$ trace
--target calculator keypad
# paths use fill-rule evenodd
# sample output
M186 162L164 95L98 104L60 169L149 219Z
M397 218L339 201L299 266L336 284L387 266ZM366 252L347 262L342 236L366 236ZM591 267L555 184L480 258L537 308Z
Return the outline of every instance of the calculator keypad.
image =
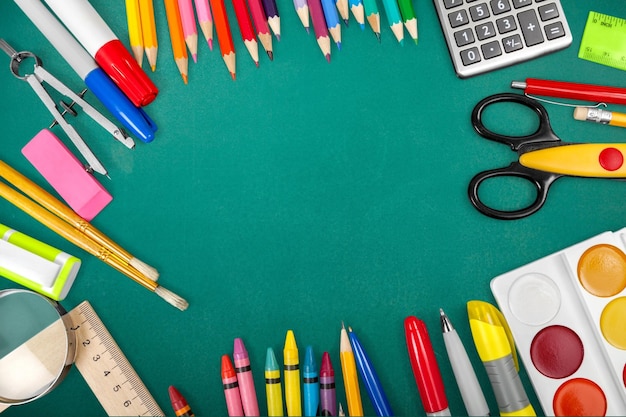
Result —
M457 74L462 78L469 77L531 59L566 48L572 43L572 36L559 0L434 0L440 21Z

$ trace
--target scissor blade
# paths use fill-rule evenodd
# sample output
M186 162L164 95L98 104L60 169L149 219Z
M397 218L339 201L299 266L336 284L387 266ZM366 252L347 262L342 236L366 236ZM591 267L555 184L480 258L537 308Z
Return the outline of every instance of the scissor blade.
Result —
M572 144L542 149L525 153L519 156L519 163L526 167L542 171L571 176L586 177L626 178L626 166L625 162L626 144L588 144Z

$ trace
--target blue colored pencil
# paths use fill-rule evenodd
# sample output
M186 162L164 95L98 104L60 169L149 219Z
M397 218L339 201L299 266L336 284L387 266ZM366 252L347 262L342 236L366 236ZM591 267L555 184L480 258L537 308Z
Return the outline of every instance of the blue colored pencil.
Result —
M398 4L396 0L382 0L386 15L391 29L399 43L403 44L404 38L403 24Z
M340 23L339 16L334 0L321 0L323 10L327 26L330 33L339 50L341 48L341 27Z
M360 26L362 30L364 30L365 24L363 1L364 0L349 0L349 6L351 11L357 22Z

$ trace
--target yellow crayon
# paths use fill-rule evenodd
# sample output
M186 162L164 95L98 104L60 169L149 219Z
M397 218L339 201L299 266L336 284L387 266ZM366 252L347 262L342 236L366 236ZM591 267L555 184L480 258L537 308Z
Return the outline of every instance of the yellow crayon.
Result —
M284 359L284 373L285 399L286 407L288 416L302 416L301 405L301 399L300 376L298 351L294 334L292 330L288 330L286 336L283 353Z
M342 323L342 327L340 335L340 358L344 384L348 409L348 414L351 416L363 416L363 411L358 378L355 359L349 340L345 327Z
M266 394L267 399L268 415L270 417L277 416L279 417L284 415L283 410L282 390L281 383L280 370L272 348L268 347L267 352L265 368Z

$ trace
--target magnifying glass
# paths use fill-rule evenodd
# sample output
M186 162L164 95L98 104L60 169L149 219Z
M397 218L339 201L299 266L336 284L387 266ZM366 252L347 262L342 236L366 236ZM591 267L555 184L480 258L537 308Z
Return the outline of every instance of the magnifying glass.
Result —
M71 329L72 321L62 306L55 301L32 291L20 289L0 290L0 411L7 406L23 404L40 398L55 388L65 377L75 359L75 334Z

